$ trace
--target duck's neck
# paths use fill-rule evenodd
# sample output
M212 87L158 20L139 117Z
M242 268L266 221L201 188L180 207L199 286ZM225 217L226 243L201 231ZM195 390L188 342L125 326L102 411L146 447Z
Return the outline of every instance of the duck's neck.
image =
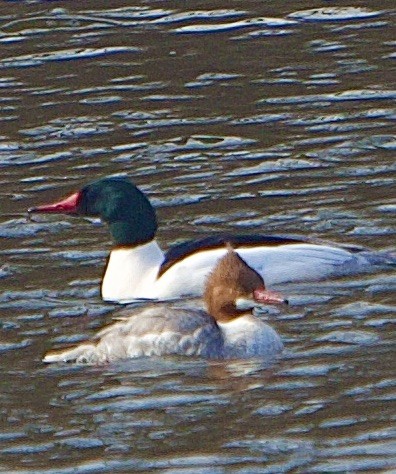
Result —
M138 246L150 242L154 239L157 228L155 216L154 214L144 219L137 219L132 218L119 220L115 220L108 222L111 235L116 246Z
M212 288L207 285L205 291L204 297L205 303L208 313L214 317L218 323L228 323L243 316L252 314L252 309L238 309L234 300L233 302L235 294L227 292L227 289L216 287Z
M156 298L154 286L159 267L163 261L164 255L155 240L140 245L128 246L120 246L116 247L111 251L102 284L101 290L103 299L107 301L121 301L130 300L138 298Z

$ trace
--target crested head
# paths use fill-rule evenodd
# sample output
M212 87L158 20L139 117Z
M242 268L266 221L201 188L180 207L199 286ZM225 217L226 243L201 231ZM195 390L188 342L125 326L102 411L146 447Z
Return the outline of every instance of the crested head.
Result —
M255 306L262 304L271 304L288 303L283 297L276 293L266 290L263 278L252 268L232 249L229 247L227 252L217 263L215 267L208 277L205 285L204 298L209 313L219 321L224 322L231 320L245 314L251 314Z
M155 212L148 199L135 185L126 178L120 177L108 177L93 182L83 187L80 191L57 203L46 206L40 206L29 210L29 212L48 212L69 213L86 216L99 217L109 225L112 236L117 245L135 245L150 241L154 238L157 227Z
M217 264L209 276L206 283L206 287L217 287L221 286L230 290L239 295L246 295L252 293L256 288L260 287L264 288L265 286L263 278L242 259L232 248L228 248L227 252L223 257L218 260Z

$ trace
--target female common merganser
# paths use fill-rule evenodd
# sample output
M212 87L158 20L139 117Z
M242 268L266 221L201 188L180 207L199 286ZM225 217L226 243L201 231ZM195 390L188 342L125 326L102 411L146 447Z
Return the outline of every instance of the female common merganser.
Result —
M49 353L44 357L43 362L72 362L94 364L106 363L122 359L149 356L177 355L198 356L214 359L244 358L273 355L281 351L283 347L281 340L276 331L253 314L253 308L258 305L267 304L288 303L279 294L266 290L262 277L247 264L230 248L207 278L204 294L205 304L208 312L199 309L173 308L165 304L155 304L145 309L124 310L120 314L121 320L101 330L96 336L97 342L86 343L57 353Z
M195 296L202 295L205 279L218 260L226 253L226 243L229 242L246 263L262 275L268 286L297 281L311 281L361 270L370 263L375 263L369 256L375 253L353 248L346 248L306 242L295 239L271 236L244 235L240 236L213 236L175 246L164 254L155 240L157 222L154 209L144 194L126 178L116 177L108 177L89 184L80 191L57 203L31 208L28 212L77 214L84 216L99 217L108 224L116 247L110 253L101 288L102 298L107 301L122 302L145 298L156 299L167 299L190 295Z

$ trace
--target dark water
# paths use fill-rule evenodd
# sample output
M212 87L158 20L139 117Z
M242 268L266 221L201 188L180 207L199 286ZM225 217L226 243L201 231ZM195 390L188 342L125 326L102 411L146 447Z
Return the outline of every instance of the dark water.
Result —
M288 310L271 314L269 319L283 337L287 352L277 361L212 362L185 359L137 360L100 368L46 367L40 361L45 352L56 345L80 341L110 320L112 307L100 302L98 284L110 242L106 229L96 222L79 219L39 217L27 222L26 208L61 197L94 178L125 172L148 194L158 210L160 224L159 239L163 246L216 231L238 232L295 233L385 250L395 246L395 79L394 2L326 2L201 1L124 2L2 2L0 12L0 144L1 188L0 471L5 472L139 472L222 473L391 472L396 469L394 313L395 274L386 271L318 283L281 288L293 302Z

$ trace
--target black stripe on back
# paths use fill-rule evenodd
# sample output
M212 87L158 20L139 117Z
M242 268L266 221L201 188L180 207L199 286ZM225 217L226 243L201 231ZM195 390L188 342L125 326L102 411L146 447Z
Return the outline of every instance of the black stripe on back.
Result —
M304 243L304 240L296 238L278 236L256 235L240 235L223 234L219 235L215 235L187 242L171 247L166 254L158 273L158 278L162 275L172 266L176 263L193 254L202 250L211 250L223 247L229 244L235 249L242 247L247 247L263 245L268 246L275 246L291 244Z

